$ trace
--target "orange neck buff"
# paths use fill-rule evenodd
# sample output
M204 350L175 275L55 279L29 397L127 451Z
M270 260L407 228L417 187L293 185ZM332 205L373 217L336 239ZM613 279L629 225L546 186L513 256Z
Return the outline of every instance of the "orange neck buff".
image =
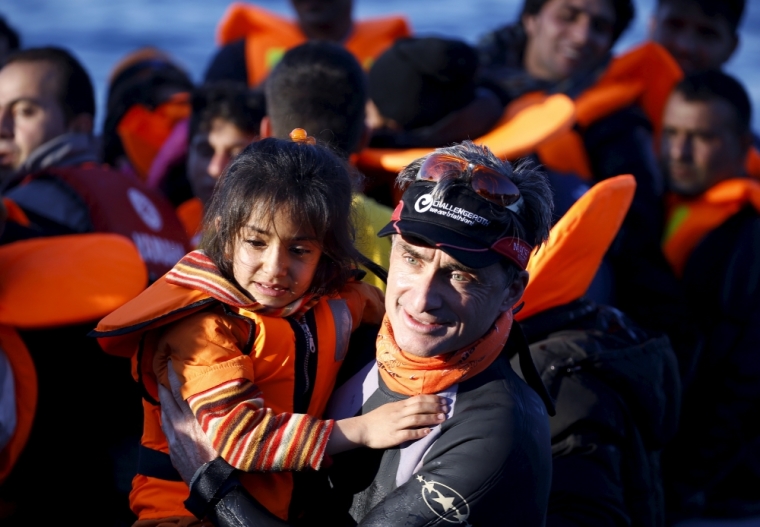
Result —
M512 310L508 310L499 317L486 335L470 345L460 350L432 357L419 357L406 353L397 346L390 323L386 315L383 320L377 340L377 358L378 369L383 380L392 391L404 395L432 394L438 393L483 371L499 356L508 338L513 320Z

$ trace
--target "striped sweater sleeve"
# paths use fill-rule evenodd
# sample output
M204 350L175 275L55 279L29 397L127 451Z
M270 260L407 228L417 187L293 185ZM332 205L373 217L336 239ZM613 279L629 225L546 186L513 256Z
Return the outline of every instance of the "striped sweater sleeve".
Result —
M325 454L327 442L334 424L332 420L323 421L307 415L286 413L275 415L271 408L265 408L262 391L247 379L234 379L187 398L188 404L215 448L226 461L235 467L246 472L293 471L309 468L318 470Z

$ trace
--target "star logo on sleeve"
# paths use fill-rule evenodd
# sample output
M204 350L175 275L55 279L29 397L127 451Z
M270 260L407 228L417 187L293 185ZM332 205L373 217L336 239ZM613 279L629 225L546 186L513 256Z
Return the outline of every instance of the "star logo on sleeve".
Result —
M440 518L448 523L463 525L466 527L471 527L468 521L470 510L467 501L454 489L444 484L431 480L427 480L421 475L417 475L416 480L422 484L421 493L423 499L427 506Z

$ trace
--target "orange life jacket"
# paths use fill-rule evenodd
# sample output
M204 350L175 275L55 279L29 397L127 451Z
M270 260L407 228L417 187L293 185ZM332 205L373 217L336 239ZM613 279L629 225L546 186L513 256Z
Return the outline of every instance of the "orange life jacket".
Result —
M146 286L147 272L133 244L121 236L110 234L82 234L40 238L16 242L0 247L0 346L9 360L14 379L17 421L16 429L10 441L0 452L0 483L8 476L25 445L30 433L35 414L38 394L37 387L37 376L33 360L15 328L32 329L82 323L100 318L134 297Z
M296 23L257 6L243 3L233 3L227 10L217 29L217 41L222 45L245 38L245 52L249 86L257 86L262 82L288 49L308 41ZM365 69L369 69L374 59L387 49L398 38L410 36L411 32L406 20L399 16L390 16L376 18L355 22L351 34L343 44L357 59Z
M617 233L632 201L636 186L635 178L629 174L605 179L595 185L573 204L551 230L548 241L535 250L527 266L530 278L522 299L524 306L514 317L519 321L551 308L563 305L578 299L585 294L595 275L604 256Z
M79 167L46 169L42 172L33 175L28 178L54 178L66 184L87 205L94 231L121 234L131 240L137 247L147 267L151 281L169 271L176 262L189 251L188 238L171 205L161 196L140 182L106 166L84 165Z
M564 95L547 96L534 93L530 98L525 98L514 102L506 108L500 120L490 132L483 136L474 140L475 143L485 145L499 158L514 160L535 151L536 146L568 132L572 127L575 116L574 104L571 99ZM366 148L356 157L356 164L359 169L373 174L384 173L388 175L389 181L394 190L394 203L398 201L402 192L392 184L398 172L413 161L433 152L435 148L392 149Z
M190 93L182 92L174 95L166 102L152 110L142 104L135 104L126 112L117 125L117 132L130 163L141 180L146 181L148 174L157 155L177 124L189 118L191 112Z
M33 361L24 343L13 328L5 325L0 325L0 347L9 361L14 382L14 391L16 410L16 427L9 442L0 451L0 484L6 479L27 442L31 430L37 403L37 376Z
M678 277L682 276L684 268L692 252L703 238L749 204L760 212L760 182L750 178L731 178L718 183L697 197L689 199L673 195L668 196L667 205L667 222L663 242L663 252Z
M589 181L593 176L582 138L583 130L595 122L633 104L641 107L653 125L656 149L661 129L662 114L669 95L683 75L677 64L664 48L653 42L646 42L638 47L612 59L608 67L594 85L584 91L575 99L576 111L576 128L558 137L540 144L537 149L539 159L546 167L561 173L573 173Z
M149 397L157 400L157 380L154 374L153 357L157 350L159 332L149 331L204 309L220 309L221 302L205 293L171 284L161 278L134 300L101 321L94 332L104 350L112 354L132 357L133 376L143 384ZM296 360L295 336L287 319L260 315L240 309L238 314L250 320L255 339L248 355L255 364L258 379L257 384L264 394L266 403L275 413L292 412L295 377L294 364ZM318 348L316 383L307 413L317 418L322 415L344 357L351 332L367 314L358 310L361 301L356 301L349 292L341 298L323 298L312 308L316 319ZM183 505L189 490L183 482L138 473L134 480L129 504L140 520L192 515ZM241 481L251 494L270 511L286 520L293 486L292 473L246 473L241 476ZM153 452L168 453L168 444L160 426L160 407L145 399L143 403L145 415L142 445ZM244 351L247 342L241 342L239 348Z

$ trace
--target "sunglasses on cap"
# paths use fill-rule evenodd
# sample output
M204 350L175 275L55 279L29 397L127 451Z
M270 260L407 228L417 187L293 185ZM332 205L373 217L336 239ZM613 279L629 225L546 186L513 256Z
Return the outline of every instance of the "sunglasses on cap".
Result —
M492 168L481 165L476 165L458 157L441 153L433 153L422 164L416 176L417 181L439 182L449 177L456 177L468 170L471 175L470 186L479 196L491 202L511 210L516 213L520 211L522 200L519 190L512 180L502 173Z

